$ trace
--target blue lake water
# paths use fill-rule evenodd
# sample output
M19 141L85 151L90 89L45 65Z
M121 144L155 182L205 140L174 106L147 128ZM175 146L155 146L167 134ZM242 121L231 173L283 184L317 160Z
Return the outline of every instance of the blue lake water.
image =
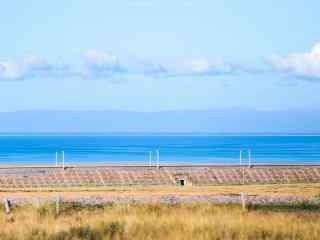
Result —
M66 164L83 163L142 163L149 164L151 151L151 163L155 165L157 156L156 151L159 148L160 163L217 163L221 164L226 163L239 163L240 150L242 150L242 158L244 163L247 163L249 158L248 153L250 149L251 153L251 159L252 163L320 163L320 136L232 136L228 135L216 136L158 136L154 135L146 136L133 136L81 135L0 135L0 164L55 164L56 152L59 152L57 161L61 162L61 151L64 151Z

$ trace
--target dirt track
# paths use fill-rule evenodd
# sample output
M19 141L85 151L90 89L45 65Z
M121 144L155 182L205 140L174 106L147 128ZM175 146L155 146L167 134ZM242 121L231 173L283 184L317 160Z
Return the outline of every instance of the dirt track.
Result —
M0 199L8 198L14 203L27 203L38 204L42 202L53 202L58 195L62 201L68 201L89 204L112 203L128 203L132 202L141 203L153 203L157 202L166 203L179 203L202 202L227 203L240 203L240 192L245 193L247 202L254 203L288 203L300 201L305 201L318 202L318 196L320 192L320 184L289 184L285 185L258 185L236 186L221 186L199 187L171 187L165 186L143 187L126 187L104 188L88 188L55 189L39 191L14 191L0 192Z

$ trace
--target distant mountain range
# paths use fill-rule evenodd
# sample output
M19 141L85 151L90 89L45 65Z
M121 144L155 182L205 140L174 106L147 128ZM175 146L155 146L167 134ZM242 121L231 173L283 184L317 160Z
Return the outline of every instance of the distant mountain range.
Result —
M315 133L320 133L320 111L299 110L273 111L242 110L236 109L222 110L188 111L139 112L119 111L30 111L4 112L0 113L0 132L5 133L39 133L43 132L50 133L125 133L223 133L304 133L308 134Z

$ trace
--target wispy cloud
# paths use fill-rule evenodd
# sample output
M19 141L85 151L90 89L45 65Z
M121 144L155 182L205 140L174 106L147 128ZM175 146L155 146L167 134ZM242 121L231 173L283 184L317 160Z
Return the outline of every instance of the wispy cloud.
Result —
M255 68L251 67L240 64L231 63L224 61L220 59L211 59L207 57L200 57L191 59L178 61L174 63L169 64L159 63L145 63L145 69L144 74L161 77L169 77L190 76L194 77L209 76L232 75L247 73L255 74L259 71Z
M0 80L5 80L9 81L16 80L20 78L20 74L17 65L13 64L15 63L5 62L0 62Z
M128 60L126 61L111 53L101 52L94 50L85 53L80 65L70 63L68 64L51 62L41 57L33 55L25 58L20 62L14 63L4 62L0 62L0 80L9 80L46 79L83 78L81 79L102 79L111 80L117 77L124 79L132 74L143 75L149 77L157 77L165 78L185 76L199 77L204 76L233 75L243 73L254 72L254 70L238 64L232 64L216 58L201 57L178 61L171 63L146 60L142 61L138 60Z
M284 73L301 79L310 80L320 80L320 43L318 43L308 52L304 53L292 54L284 57L276 55L271 56L269 60L271 64L276 71Z
M16 63L8 62L0 62L0 80L11 81L16 81L23 80L40 78L41 79L46 78L44 79L50 78L48 79L56 78L58 79L75 76L77 74L71 70L71 69L68 65L64 64L54 63L50 63L44 59L40 57L36 56L29 56L25 58L20 62Z
M229 74L233 73L234 70L231 64L225 63L224 61L215 59L213 60L209 60L209 59L205 57L200 57L202 58L196 58L182 62L177 65L177 74L194 75L214 75Z
M128 72L127 67L122 64L119 60L118 57L110 53L107 53L99 52L95 50L90 50L92 51L88 51L85 55L85 64L83 70L84 77L89 78L108 78L118 73L126 73Z
M51 63L44 59L40 57L36 56L28 56L24 61L22 65L22 78L49 78L57 79L76 76L77 74L68 64L62 63Z

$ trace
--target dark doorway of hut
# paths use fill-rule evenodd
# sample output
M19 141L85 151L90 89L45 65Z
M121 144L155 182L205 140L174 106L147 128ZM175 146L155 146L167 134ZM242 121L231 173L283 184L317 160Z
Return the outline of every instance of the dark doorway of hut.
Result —
M186 180L182 178L177 178L176 181L176 185L182 187L186 185Z
M183 179L181 179L179 180L180 186L184 186L185 184L185 180Z
M175 176L175 182L176 186L184 187L185 186L190 186L192 185L191 178L187 175L181 174L179 174Z

